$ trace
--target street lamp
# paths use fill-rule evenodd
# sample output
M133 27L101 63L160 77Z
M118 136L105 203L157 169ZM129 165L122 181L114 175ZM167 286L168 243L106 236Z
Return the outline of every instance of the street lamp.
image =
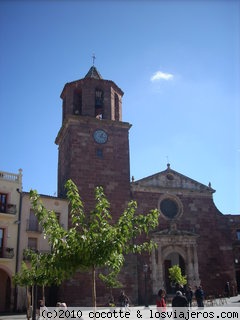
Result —
M144 277L145 283L145 307L149 307L148 303L147 288L147 278L148 266L149 265L145 264L143 266Z

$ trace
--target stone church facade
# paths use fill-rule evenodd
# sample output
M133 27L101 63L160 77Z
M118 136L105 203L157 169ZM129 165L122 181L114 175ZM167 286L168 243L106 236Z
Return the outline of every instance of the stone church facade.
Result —
M142 179L131 184L133 198L137 200L140 210L148 210L156 205L160 211L159 228L151 235L157 244L157 248L152 254L150 258L151 274L151 292L157 292L158 288L162 287L166 288L167 292L171 293L172 289L169 279L168 268L175 264L179 265L184 273L187 277L188 283L192 288L201 284L206 292L212 295L223 294L225 282L229 281L235 288L237 285L232 242L232 236L229 226L229 217L224 215L218 211L214 204L212 195L214 191L210 186L206 186L171 169L169 163L167 169L152 176Z
M150 303L155 303L155 296L160 288L165 288L168 293L172 293L172 287L168 275L168 268L178 263L191 286L202 285L207 294L222 294L227 280L231 283L233 295L239 290L240 254L240 216L223 215L215 206L213 200L213 194L215 190L175 171L167 163L167 168L163 171L137 181L130 181L129 137L130 123L122 121L122 103L123 91L112 81L103 79L96 67L92 66L84 78L66 84L61 95L62 101L62 124L56 139L59 150L58 167L58 197L65 197L64 185L68 179L72 179L77 185L86 210L90 211L94 206L94 187L101 185L111 205L111 211L113 219L117 219L131 199L138 201L138 213L146 213L155 207L160 210L159 225L157 229L149 235L157 244L157 248L150 255L145 253L140 256L131 255L127 256L120 278L124 288L134 304L140 304L144 302L146 291ZM59 291L59 300L65 301L70 305L91 305L91 293L90 278L84 274L79 273L72 279L64 283ZM103 303L107 301L109 293L99 281L97 285L98 302ZM116 297L120 292L116 288L113 293ZM147 267L144 274L143 266Z

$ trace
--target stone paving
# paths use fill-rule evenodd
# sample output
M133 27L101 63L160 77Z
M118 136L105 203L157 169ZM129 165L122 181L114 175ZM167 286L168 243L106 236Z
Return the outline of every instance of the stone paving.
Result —
M234 297L228 298L223 302L227 302L223 305L221 305L220 301L216 301L216 305L221 306L219 305L224 306L235 307L240 308L240 295ZM0 315L0 320L26 320L27 318L26 314L14 314L10 315ZM136 309L143 308L145 307L131 307L131 309ZM150 308L154 308L156 306L150 306Z

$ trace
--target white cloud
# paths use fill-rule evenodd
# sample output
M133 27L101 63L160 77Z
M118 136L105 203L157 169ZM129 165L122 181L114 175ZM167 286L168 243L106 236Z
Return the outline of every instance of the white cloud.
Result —
M152 76L150 80L153 82L155 81L164 80L168 80L166 81L173 79L174 75L173 77L173 74L161 72L162 71L158 71L156 72L152 75Z

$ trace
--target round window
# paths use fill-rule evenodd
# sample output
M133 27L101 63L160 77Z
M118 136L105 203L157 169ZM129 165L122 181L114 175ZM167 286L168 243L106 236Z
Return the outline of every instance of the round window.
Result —
M177 203L171 199L163 199L160 204L160 209L164 216L165 216L170 219L173 219L178 215L179 211L179 207Z

